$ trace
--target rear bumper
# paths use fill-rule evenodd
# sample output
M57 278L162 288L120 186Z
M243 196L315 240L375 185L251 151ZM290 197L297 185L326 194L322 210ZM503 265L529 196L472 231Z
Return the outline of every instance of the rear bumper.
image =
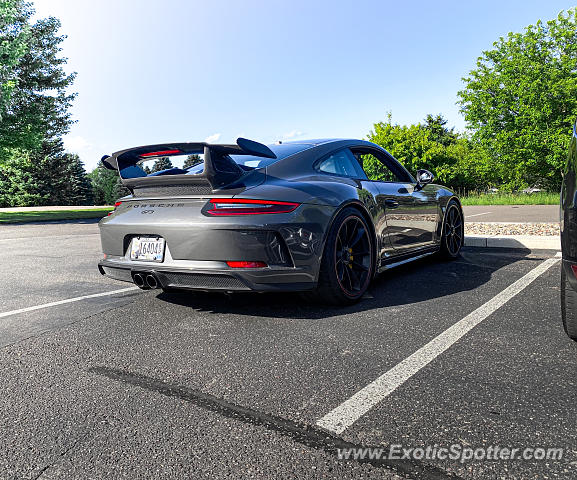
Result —
M159 288L207 291L250 291L263 292L286 291L304 291L313 289L316 285L308 273L297 269L284 267L255 269L231 269L221 265L206 265L212 268L180 268L158 264L139 262L128 263L125 259L106 259L99 262L98 267L101 274L117 280L134 283L133 276L136 272L145 275L152 274L158 282ZM218 262L208 262L213 264Z
M281 214L236 216L214 218L203 215L201 211L207 200L198 199L184 199L179 203L155 204L138 201L125 202L113 215L105 218L99 223L103 252L106 258L99 263L99 270L105 275L124 281L133 281L132 276L135 272L153 273L162 287L204 290L239 291L246 290L263 291L308 290L316 285L323 249L325 235L336 207L303 204L293 212ZM131 244L135 236L162 236L166 242L164 261L160 263L130 261ZM227 265L228 261L258 261L266 263L267 268L232 268Z

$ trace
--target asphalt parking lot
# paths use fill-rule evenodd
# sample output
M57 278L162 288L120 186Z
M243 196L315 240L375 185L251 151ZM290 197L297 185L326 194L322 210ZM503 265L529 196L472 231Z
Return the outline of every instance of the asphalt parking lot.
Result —
M559 261L555 251L540 251L466 248L454 263L428 259L394 269L379 277L361 303L344 309L305 304L298 295L246 294L229 297L218 294L169 294L131 289L130 285L101 277L95 267L101 251L95 222L64 224L0 226L0 244L3 254L0 281L0 478L379 478L575 478L577 474L577 414L576 345L565 336L561 325L559 303ZM564 448L561 460L476 460L461 462L449 459L338 459L338 448L401 446L406 449L456 445L473 448L490 446ZM372 407L364 411L356 397Z

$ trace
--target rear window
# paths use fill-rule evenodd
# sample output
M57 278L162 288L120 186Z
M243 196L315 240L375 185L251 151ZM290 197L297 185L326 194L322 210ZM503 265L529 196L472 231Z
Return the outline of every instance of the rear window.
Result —
M263 168L291 155L298 153L313 146L310 144L276 144L267 146L276 154L277 158L269 158L257 157L246 155L229 155L239 165L251 168Z

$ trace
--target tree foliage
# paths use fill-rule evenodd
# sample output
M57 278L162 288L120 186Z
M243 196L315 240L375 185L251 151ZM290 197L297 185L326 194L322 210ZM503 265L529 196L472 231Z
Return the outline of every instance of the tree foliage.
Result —
M106 169L101 163L100 165L92 171L89 176L92 187L94 205L112 205L120 198L130 193L122 184L117 171Z
M30 30L27 20L30 7L20 0L0 0L0 116L0 120L4 116L10 100L13 90L17 87L19 78L17 74L16 67L28 50L28 46Z
M199 154L191 154L189 155L188 155L184 162L183 167L184 169L192 167L200 164L204 162L203 161Z
M464 80L465 88L458 93L460 105L468 126L473 131L473 140L479 143L491 158L497 177L512 190L538 183L552 190L558 190L561 180L560 170L565 160L572 122L577 114L577 9L572 9L565 13L561 12L556 19L544 23L540 21L527 27L523 33L510 33L493 44L493 49L482 53L477 62L477 66Z
M386 121L374 124L373 129L368 136L368 140L382 146L413 174L419 169L427 169L433 172L439 182L456 189L463 190L481 189L492 183L488 160L484 151L474 146L467 137L455 133L453 128L446 128L447 121L440 115L428 115L423 124L414 124L407 126L393 124L390 113ZM388 170L376 158L372 157L364 161L364 167L369 178L376 180L387 180Z
M66 153L63 148L61 140L50 142L45 142L39 150L30 152L16 149L8 150L9 154L0 164L0 206L68 205L86 205L92 203L92 188L81 161L77 155Z
M173 166L171 161L169 157L159 157L154 163L152 167L151 172L152 173L172 168Z
M57 34L61 23L55 18L38 19L35 23L28 23L34 11L29 4L21 1L10 0L16 10L14 28L25 31L25 48L21 46L23 39L14 40L9 36L0 38L0 44L10 44L14 42L26 51L11 65L12 75L19 80L12 90L0 123L0 148L39 149L44 141L52 141L67 133L73 121L68 110L76 94L67 92L75 78L75 74L67 74L64 69L67 59L60 56L60 44L67 37ZM2 68L6 65L2 57Z
M30 153L22 150L13 149L6 152L0 164L0 207L44 205L49 197L48 193L44 189L44 182L39 177L33 161L30 157Z
M58 35L60 22L52 17L31 22L34 11L30 3L19 0L0 0L0 79L2 90L0 100L0 206L62 204L75 205L86 204L91 201L91 186L79 156L65 152L61 139L73 122L68 110L76 94L67 92L76 75L65 72L66 59L60 56L60 45L66 36Z

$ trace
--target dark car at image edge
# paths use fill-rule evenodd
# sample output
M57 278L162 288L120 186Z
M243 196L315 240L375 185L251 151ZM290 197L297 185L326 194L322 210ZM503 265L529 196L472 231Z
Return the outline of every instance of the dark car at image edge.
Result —
M367 141L332 139L280 143L267 146L251 140L239 138L237 144L175 143L152 145L127 149L102 158L104 165L119 172L123 184L132 193L117 202L115 211L99 223L104 257L99 264L99 272L112 278L134 283L144 289L223 291L307 291L323 301L338 304L352 303L361 298L376 274L394 266L428 255L438 254L450 259L458 256L464 237L464 222L460 201L450 189L432 183L433 175L425 170L418 170L416 178L383 148ZM178 166L151 173L142 167L144 160L183 158L202 159L187 168ZM381 180L370 180L376 167Z
M570 142L568 158L563 176L560 203L560 225L562 258L561 281L561 307L563 324L565 331L570 338L577 341L577 137L577 121L573 128L573 134Z

